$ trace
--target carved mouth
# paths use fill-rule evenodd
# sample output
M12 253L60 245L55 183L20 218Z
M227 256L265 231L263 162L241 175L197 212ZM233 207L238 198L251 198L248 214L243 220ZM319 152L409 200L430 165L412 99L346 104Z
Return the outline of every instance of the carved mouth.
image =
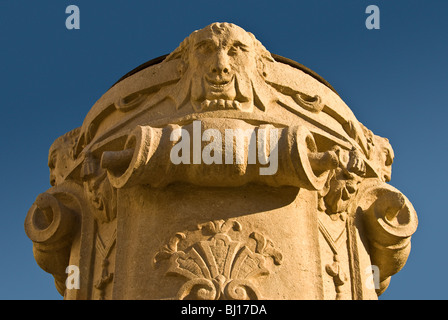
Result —
M230 85L233 81L234 77L232 77L229 79L211 79L207 77L205 79L208 85L212 91L216 91L221 92L225 90L226 88L230 86Z

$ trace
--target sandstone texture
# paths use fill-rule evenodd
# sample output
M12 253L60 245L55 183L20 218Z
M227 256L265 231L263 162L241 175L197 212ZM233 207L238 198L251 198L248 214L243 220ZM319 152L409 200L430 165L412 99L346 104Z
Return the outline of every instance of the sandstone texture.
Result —
M271 54L252 34L233 24L215 23L191 34L171 54L130 72L104 94L92 107L81 126L58 138L50 148L49 159L51 188L37 197L25 220L25 232L33 242L34 256L40 267L54 276L57 290L66 299L376 299L388 287L391 277L404 266L410 252L410 240L417 227L417 217L413 206L403 194L389 184L394 153L388 139L375 135L361 123L332 87L312 71L290 60Z

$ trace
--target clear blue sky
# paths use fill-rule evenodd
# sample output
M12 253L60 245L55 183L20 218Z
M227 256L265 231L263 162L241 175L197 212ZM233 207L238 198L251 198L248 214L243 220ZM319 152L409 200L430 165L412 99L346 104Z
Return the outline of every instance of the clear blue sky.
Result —
M381 299L447 299L447 277L448 211L445 205L447 176L447 150L448 34L448 1L379 0L247 1L69 1L61 0L47 1L0 0L0 60L1 124L0 128L1 160L0 286L0 299L61 299L54 286L52 277L40 269L34 261L31 241L26 237L23 225L26 214L38 194L50 188L47 161L48 149L55 138L80 125L90 108L112 84L129 71L148 60L171 52L190 33L213 22L232 22L253 33L271 52L294 60L314 70L332 84L360 121L376 134L389 138L395 151L391 184L400 190L411 200L419 216L419 227L413 238L410 257L404 269L392 278L391 285ZM66 7L71 4L79 5L81 13L81 30L66 30ZM380 10L380 30L368 30L365 26L366 6L376 4Z

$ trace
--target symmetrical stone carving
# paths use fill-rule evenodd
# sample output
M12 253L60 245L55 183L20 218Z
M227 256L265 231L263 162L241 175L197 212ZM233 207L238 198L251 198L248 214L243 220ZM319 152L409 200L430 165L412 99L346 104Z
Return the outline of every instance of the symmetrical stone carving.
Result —
M49 160L51 188L37 198L26 217L25 230L33 242L36 261L45 270L54 275L57 289L67 299L374 299L387 288L391 276L403 268L410 251L410 239L417 226L417 216L409 200L389 184L394 153L388 140L374 134L359 121L330 85L310 70L292 61L272 54L251 34L232 24L215 23L193 33L165 58L128 74L103 95L88 113L82 125L57 139L50 149ZM68 265L78 266L80 273L79 288L69 288L66 282ZM379 269L378 275L367 272L373 265ZM372 276L378 276L374 286L367 285Z
M156 265L161 259L169 259L169 267L165 275L179 275L189 280L179 289L176 298L181 299L190 299L213 300L224 299L239 300L258 299L263 298L254 281L259 277L268 275L269 271L265 266L265 257L271 257L276 265L281 265L282 255L273 246L272 242L259 233L253 231L249 237L255 240L255 246L253 250L246 243L232 240L227 233L232 228L237 231L241 230L241 225L235 220L221 221L208 222L207 224L199 225L199 229L205 228L214 235L208 241L201 241L187 252L177 250L178 242L186 238L186 234L178 233L157 254L155 258Z

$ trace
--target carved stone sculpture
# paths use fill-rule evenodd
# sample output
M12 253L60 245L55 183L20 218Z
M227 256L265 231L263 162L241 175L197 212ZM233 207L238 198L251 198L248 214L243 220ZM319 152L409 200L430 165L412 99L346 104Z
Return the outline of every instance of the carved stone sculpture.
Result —
M410 252L410 239L417 227L416 212L407 198L387 183L390 179L394 153L387 139L374 134L358 121L352 112L328 83L310 70L293 61L272 54L251 34L232 24L215 23L191 34L169 55L147 64L126 75L100 98L87 115L82 126L57 139L50 149L49 162L51 188L37 197L26 218L25 229L34 246L34 255L38 265L54 276L57 290L67 299L374 299L387 288L391 277L403 267ZM79 268L79 286L70 286L68 266Z

